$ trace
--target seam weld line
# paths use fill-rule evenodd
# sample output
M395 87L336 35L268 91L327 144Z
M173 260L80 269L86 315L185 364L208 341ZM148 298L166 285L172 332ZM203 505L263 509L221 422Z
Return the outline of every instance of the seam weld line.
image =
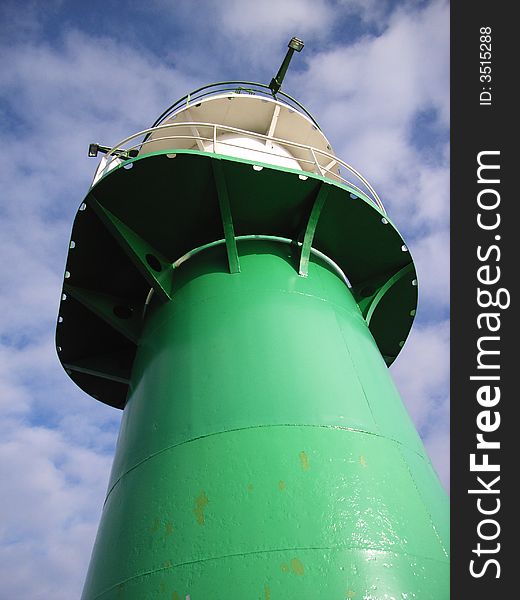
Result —
M294 294L310 298L327 303L337 308L350 314L353 308L341 305L334 301L317 295L295 290L288 290L277 288L267 288L260 290L263 292L278 292L284 294ZM190 304L190 307L182 308L176 308L172 311L155 326L146 333L150 335L157 330L162 328L166 322L188 310L195 304L204 304L211 300L221 297L224 294L214 294L201 299L195 303ZM246 289L245 292L255 292L258 290L251 288L251 290ZM350 287L346 289L350 291ZM359 315L363 318L360 312ZM363 319L365 323L367 322Z
M426 459L421 453L406 445L398 440L376 433L354 428L336 425L295 424L274 424L270 425L258 425L236 428L210 433L176 443L161 449L144 458L129 468L119 476L107 492L103 506L105 505L110 495L122 478L149 460L154 458L159 455L172 449L183 445L198 441L202 439L218 435L253 429L276 427L307 427L333 429L363 434L386 439L400 446L405 446L412 452L424 460Z
M403 455L400 447L397 448L401 456L409 474L410 478L419 498L428 517L432 528L442 550L447 559L450 559L444 543L436 527L432 514L427 505L424 498L419 489L417 485L416 478L414 477L408 462Z
M267 554L281 552L319 551L333 551L356 550L376 552L383 554L397 554L427 561L431 561L443 564L447 562L439 559L411 554L403 552L389 551L364 547L349 546L345 548L329 547L296 547L266 550L253 551L231 554L179 563L178 564L161 567L140 573L115 584L104 590L99 594L95 596L93 600L100 598L106 593L137 578L144 577L160 572L179 567L229 558L249 556L259 554Z
M337 312L334 311L335 318L348 355L356 378L362 391L366 404L367 405L374 424L378 431L380 431L379 425L376 420L369 400L364 386L361 378L360 377L351 353L349 343L348 343L343 330L339 321ZM379 433L376 435L380 435Z

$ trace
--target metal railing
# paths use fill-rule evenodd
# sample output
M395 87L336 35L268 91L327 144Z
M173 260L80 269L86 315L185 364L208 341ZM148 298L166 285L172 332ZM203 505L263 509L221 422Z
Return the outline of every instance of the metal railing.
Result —
M229 154L225 149L231 147L261 154L262 158L258 161L269 165L269 155L284 160L291 158L299 164L302 171L300 177L304 178L306 173L313 173L344 184L370 200L386 214L383 204L378 195L368 181L353 167L333 154L308 145L219 124L190 121L161 125L144 130L127 137L111 149L101 160L93 180L92 186L114 168L132 158L156 151L152 146L159 143L161 152L167 150L173 153L177 150L189 148L178 144L189 139L193 142L191 146L203 151L212 153ZM226 139L219 139L219 134L231 133L262 142L264 145L260 148L251 148ZM349 177L354 176L356 183L340 175L341 166L347 171ZM276 151L272 144L282 147L290 156ZM190 133L176 133L180 129L188 129ZM267 160L262 157L267 154ZM295 151L300 156L295 156ZM163 146L167 141L167 147Z
M287 105L292 109L304 113L314 124L319 129L319 125L309 111L298 101L288 94L280 90L275 95L269 86L265 84L255 82L235 80L237 81L227 81L209 84L195 90L177 100L164 111L153 124L152 128L156 127L177 112L211 96L218 95L222 95L227 93L240 94L260 95L272 98Z

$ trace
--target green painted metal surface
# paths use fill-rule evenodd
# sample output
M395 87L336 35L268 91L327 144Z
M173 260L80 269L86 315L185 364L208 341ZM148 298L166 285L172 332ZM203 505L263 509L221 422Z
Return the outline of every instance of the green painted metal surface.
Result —
M174 300L165 304L156 298L149 306L135 363L108 492L83 600L122 598L270 599L412 598L438 600L448 597L446 499L355 300L339 277L313 256L306 279L299 276L293 265L294 247L274 242L238 241L241 273L230 274L224 245L208 249L184 262L174 276Z
M72 379L89 394L124 411L107 497L82 600L142 599L159 600L335 600L446 600L448 596L448 502L386 368L400 352L413 321L417 302L417 280L412 258L395 226L367 199L345 186L316 175L267 165L259 172L251 162L201 152L176 150L139 157L110 172L89 191L74 221L56 337L59 358ZM352 287L347 287L338 268L344 271Z

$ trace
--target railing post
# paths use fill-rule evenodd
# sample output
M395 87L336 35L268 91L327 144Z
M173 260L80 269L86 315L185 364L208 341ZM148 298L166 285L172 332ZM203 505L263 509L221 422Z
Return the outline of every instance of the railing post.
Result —
M318 172L321 176L324 176L324 173L318 161L313 147L309 147L314 163L317 168Z

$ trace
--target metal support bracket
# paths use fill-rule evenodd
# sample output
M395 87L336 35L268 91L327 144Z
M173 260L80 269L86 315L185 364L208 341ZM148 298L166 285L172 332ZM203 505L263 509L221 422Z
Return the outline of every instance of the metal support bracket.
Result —
M365 319L368 325L377 306L383 297L394 284L413 270L413 263L410 263L392 275L386 274L363 282L352 287L351 291Z
M309 263L312 244L320 214L330 191L330 185L323 183L321 183L309 217L303 238L303 242L301 248L298 271L300 276L304 277L308 276Z
M280 113L280 105L276 104L274 108L272 118L268 129L265 134L271 139L274 135L274 134L278 121ZM266 147L270 149L273 147L272 140L268 139L270 140L266 140Z
M82 373L129 385L129 380L128 375L120 365L119 355L114 353L80 359L69 362L63 363L64 368L75 372Z
M135 344L139 343L140 323L140 313L135 307L128 305L128 301L102 293L73 286L65 283L63 288L65 292L103 320L120 333Z
M165 257L119 219L112 212L105 208L95 199L94 195L90 194L87 200L88 205L92 207L96 214L115 238L126 253L132 260L137 268L155 292L164 302L172 299L172 265Z
M387 280L385 284L380 288L370 304L365 318L366 318L367 325L371 326L370 325L371 318L377 306L381 300L391 287L400 280L407 275L413 271L414 267L413 263L410 263L404 267Z
M226 246L230 273L240 273L240 266L238 252L235 235L226 182L223 167L220 160L216 159L211 160L217 192Z
M201 138L200 132L199 131L195 126L191 125L189 128L191 133L195 138L196 143L199 150L203 151L207 151L207 149L204 144ZM187 108L183 113L187 116L188 120L193 120L190 112Z

